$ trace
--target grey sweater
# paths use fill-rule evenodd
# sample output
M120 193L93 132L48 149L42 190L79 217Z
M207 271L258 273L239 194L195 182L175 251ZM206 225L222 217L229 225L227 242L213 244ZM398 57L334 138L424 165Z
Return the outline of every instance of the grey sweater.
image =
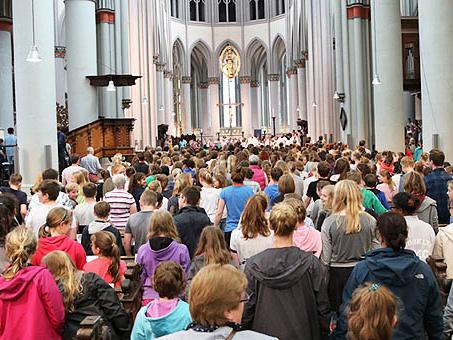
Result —
M321 259L323 263L329 266L340 267L351 267L361 260L365 253L373 249L379 248L380 244L377 239L376 234L376 220L365 211L360 214L360 224L361 228L360 232L353 234L346 234L346 216L335 214L326 218L321 229L321 234L323 246L322 250Z

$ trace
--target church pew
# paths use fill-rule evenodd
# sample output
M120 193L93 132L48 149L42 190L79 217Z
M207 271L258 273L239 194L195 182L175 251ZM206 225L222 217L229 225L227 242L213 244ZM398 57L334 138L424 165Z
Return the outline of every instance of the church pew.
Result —
M99 316L89 316L84 318L80 324L80 327L76 335L76 340L103 340L109 338L109 332L107 326L105 326L101 317Z

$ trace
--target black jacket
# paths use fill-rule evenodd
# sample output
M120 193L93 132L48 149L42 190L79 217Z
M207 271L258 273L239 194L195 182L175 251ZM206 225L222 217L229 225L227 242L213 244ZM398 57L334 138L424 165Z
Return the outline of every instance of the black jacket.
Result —
M246 263L245 271L248 281L248 292L250 298L245 307L242 320L244 327L258 332L277 337L281 340L305 339L310 340L321 339L329 333L330 309L327 292L326 270L319 260L313 255L303 251L296 247L287 247L285 248L270 248L250 258Z
M107 223L99 222L96 221L91 224L97 223L100 227L95 229L98 231L105 231L110 232L114 235L116 239L116 243L120 251L120 255L122 256L126 255L123 247L121 235L118 229L113 226L114 225L109 224L105 227L106 226L101 226L102 224L107 225ZM91 236L96 232L90 233L90 226L86 226L82 232L82 236L81 243L85 251L87 256L92 256L93 254L91 246Z
M131 331L131 322L129 316L123 308L113 288L100 277L96 274L92 273L84 273L82 279L83 290L81 295L74 302L75 311L71 313L66 313L65 328L63 336L64 340L74 339L81 321L87 316L100 315L109 327L111 334L111 339L128 339Z
M208 226L212 224L208 216L203 208L190 206L186 206L180 210L178 214L174 216L174 222L177 228L182 243L188 247L189 253L191 258L192 258L196 250L201 233L204 227Z

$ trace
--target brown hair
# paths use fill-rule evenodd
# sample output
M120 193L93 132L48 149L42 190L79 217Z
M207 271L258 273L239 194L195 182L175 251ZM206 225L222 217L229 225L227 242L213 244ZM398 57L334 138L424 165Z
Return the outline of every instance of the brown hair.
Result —
M243 294L247 286L246 275L231 265L212 264L204 267L200 270L191 282L189 298L190 313L195 323L205 326L224 326L228 321L224 315L224 311L236 309L240 303Z
M279 180L278 181L278 189L279 191L282 195L295 192L295 184L294 180L290 174L281 176Z
M94 206L94 215L100 218L107 218L109 215L111 208L109 203L105 201L99 201L101 202L97 202Z
M438 149L431 149L429 153L429 158L430 160L434 165L439 167L444 165L445 160L445 156L444 152Z
M46 219L46 224L40 227L38 234L39 238L45 238L51 236L50 229L56 228L62 224L68 223L72 223L72 211L66 208L62 207L55 207L48 212Z
M148 229L148 233L147 237L149 240L155 237L163 236L168 237L178 242L180 241L180 239L175 225L172 216L168 211L162 211L158 210L160 211L155 211L152 215Z
M269 221L271 228L276 236L288 236L293 233L297 226L298 218L295 210L284 202L275 205L272 210L270 216Z
M10 263L3 273L3 277L7 280L13 279L18 272L27 265L27 263L36 250L37 246L37 241L33 232L29 229L25 227L17 227L6 236L5 247L5 254Z
M306 211L304 203L299 199L294 198L290 198L286 199L285 197L284 203L293 208L297 215L299 224L304 223L306 216Z
M229 264L232 258L227 245L222 231L217 227L209 226L204 228L200 236L199 243L195 255L196 256L204 255L204 261L205 265L214 264Z
M153 277L153 289L158 293L160 298L165 298L170 299L177 298L183 291L185 287L185 276L183 268L178 264L172 261L166 261L159 263L154 272Z
M423 175L415 171L409 171L404 177L403 187L404 191L410 194L414 194L425 195L426 193L426 186L424 180Z
M39 190L43 195L47 194L49 198L49 200L54 201L56 201L59 195L60 191L61 188L59 183L55 180L46 180L42 181L38 188L38 192Z
M108 269L108 273L113 277L113 284L117 282L121 279L120 270L120 251L116 242L116 237L111 232L105 231L99 231L91 236L91 241L93 245L100 249L100 255L113 259Z
M97 189L96 184L92 183L86 183L82 188L83 195L87 198L92 198L96 197L97 191Z
M266 220L265 212L268 206L268 200L266 195L262 193L258 193L249 198L247 202L241 215L240 221L240 225L243 236L246 239L253 239L260 235L265 236L269 236L270 232L267 219Z
M9 182L14 185L18 185L23 182L22 181L23 179L21 175L17 173L12 174L9 178Z
M205 182L210 185L213 185L213 178L210 172L206 169L201 169L199 172L199 179L204 181Z
M390 290L385 287L375 283L367 282L355 290L352 296L348 309L348 339L355 340L391 340L397 314L397 300L395 296Z

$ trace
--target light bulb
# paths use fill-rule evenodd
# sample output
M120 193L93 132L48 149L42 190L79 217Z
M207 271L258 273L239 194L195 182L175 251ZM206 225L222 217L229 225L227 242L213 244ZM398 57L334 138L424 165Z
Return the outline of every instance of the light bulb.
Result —
M36 45L32 45L32 46L27 56L27 57L26 61L29 62L33 63L37 63L42 61L42 58L40 57L38 49Z

